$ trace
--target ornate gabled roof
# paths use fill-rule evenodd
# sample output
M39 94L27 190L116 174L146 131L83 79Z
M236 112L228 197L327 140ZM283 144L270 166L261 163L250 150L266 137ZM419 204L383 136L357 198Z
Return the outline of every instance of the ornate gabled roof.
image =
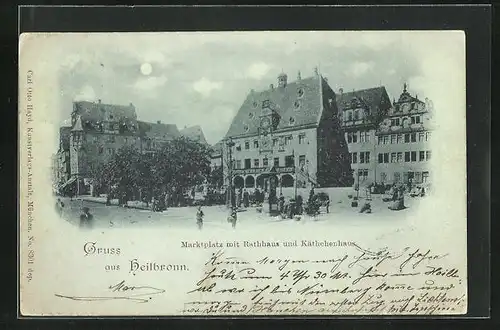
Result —
M187 127L181 130L180 133L183 136L192 140L199 142L203 144L208 144L206 140L202 129L200 126L196 125L196 126Z
M82 116L83 121L100 122L109 120L114 121L123 121L136 120L137 118L135 107L131 104L127 106L122 105L118 105L99 103L87 101L78 101L74 102L73 109L73 114Z
M391 103L386 90L384 86L379 86L381 87L376 87L338 94L336 98L339 109L341 111L358 108L363 108L368 109L371 113L375 113L378 108L382 109L391 107Z
M160 140L172 140L180 136L179 130L175 124L152 123L140 121L137 121L139 127L139 131L141 135L147 137L151 139Z
M322 114L323 107L322 92L323 84L327 84L321 75L315 76L287 83L285 87L276 86L263 91L258 92L252 90L247 96L233 120L226 134L226 137L257 134L260 126L260 117L263 112L263 104L270 103L272 107L281 118L275 130L308 125L318 125L320 119Z
M413 102L424 103L424 102L420 100L416 97L411 96L411 95L407 90L407 84L405 83L403 87L403 91L400 96L397 102L395 102L396 104L403 103L409 103Z

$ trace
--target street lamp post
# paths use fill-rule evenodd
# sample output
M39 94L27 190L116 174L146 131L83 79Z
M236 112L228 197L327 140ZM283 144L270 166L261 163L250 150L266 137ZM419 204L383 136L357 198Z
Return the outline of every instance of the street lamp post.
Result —
M228 200L228 205L233 206L232 203L233 177L232 172L233 168L232 152L232 148L235 144L232 139L233 138L229 138L227 142L227 146L229 150L229 160L228 167L229 165L228 171L229 181Z

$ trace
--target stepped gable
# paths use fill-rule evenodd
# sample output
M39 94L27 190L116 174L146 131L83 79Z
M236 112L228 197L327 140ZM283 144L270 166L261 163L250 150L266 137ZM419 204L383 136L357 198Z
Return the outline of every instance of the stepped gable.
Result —
M233 120L225 137L231 137L258 134L258 129L260 126L260 116L263 110L263 103L269 100L272 105L281 118L276 130L312 125L318 125L320 119L322 115L324 101L322 96L323 84L328 84L320 74L311 77L297 80L293 82L287 83L285 74L284 84L279 82L278 86L271 86L266 90L258 92L252 90L247 96ZM282 73L278 78L281 82L283 77Z
M181 130L180 133L183 136L192 140L199 142L203 144L208 144L205 138L203 131L201 127L197 125L194 126L188 127L187 127Z
M147 137L151 139L160 140L172 140L180 136L180 132L175 124L164 124L160 122L154 123L147 122L141 121L137 121L139 128L140 135Z
M381 87L377 87L349 92L341 93L336 93L336 98L339 111L344 111L349 109L353 109L362 107L369 110L373 114L377 112L377 109L382 109L390 107L390 101L388 97L387 92L384 86L379 86Z

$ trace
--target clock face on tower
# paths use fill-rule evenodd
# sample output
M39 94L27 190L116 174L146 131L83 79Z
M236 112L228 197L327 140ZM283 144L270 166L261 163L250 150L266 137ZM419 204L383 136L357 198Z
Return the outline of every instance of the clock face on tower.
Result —
M263 119L262 117L261 123L261 127L266 129L270 127L271 121L269 117L264 117Z

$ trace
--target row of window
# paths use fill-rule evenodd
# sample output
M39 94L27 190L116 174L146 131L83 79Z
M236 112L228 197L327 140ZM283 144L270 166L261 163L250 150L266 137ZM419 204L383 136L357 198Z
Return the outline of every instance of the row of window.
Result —
M359 163L370 163L370 152L368 151L364 152L359 152ZM350 158L351 164L355 164L358 163L358 152L352 152L354 153L350 153Z
M429 141L431 133L429 132L422 132L416 133L397 134L378 135L378 144L390 144L409 143ZM348 132L346 135L347 143L363 143L370 142L370 131L358 131L356 132Z
M115 143L116 141L116 136L114 135L109 135L104 139L106 143ZM141 138L137 137L123 137L123 142L125 143L137 141ZM98 141L103 139L101 137L101 139L97 136L92 136L92 142L95 143L100 142ZM82 141L87 141L87 139L86 135L82 135ZM77 138L77 135L73 135L73 142L76 142Z
M409 162L426 161L430 160L431 156L431 151L418 151L418 155L416 151L405 151L404 154L404 162ZM378 153L378 163L396 163L403 162L403 152L394 152L390 153Z
M276 147L281 144L284 145L291 145L293 138L292 134L287 136L285 136L281 137L282 140L280 144L279 138L274 138L272 141L272 147ZM298 137L298 144L305 144L305 134L299 134ZM244 149L246 150L250 150L250 145L251 147L250 141L245 141L244 144ZM259 148L259 140L254 140L252 145L253 145L254 150ZM237 143L236 147L236 151L241 151L241 145Z
M248 169L252 168L252 159L247 158L243 160L235 160L233 164L233 169ZM253 168L269 167L269 158L263 158L261 163L260 159L256 158L257 159L253 159ZM284 167L291 167L295 166L295 159L294 155L284 156ZM304 166L306 162L305 155L299 155L299 166ZM273 157L273 165L276 167L280 167L280 157Z
M403 180L401 180L401 172L393 172L393 182L396 183L401 183L399 182L407 183L411 181L413 183L425 183L429 181L429 171L417 172L410 171L408 172L403 172ZM359 169L357 172L359 182L367 181L369 171L368 169ZM388 182L387 173L381 171L380 175L380 179L382 183Z
M399 126L407 124L408 118L402 118L398 117L396 118L391 118L391 126ZM422 120L422 116L420 115L413 115L409 117L409 119L411 124L418 124L423 122Z
M413 133L398 134L380 135L378 137L378 144L396 144L409 143L422 142L429 141L431 133L429 132L422 132L416 133L417 132Z
M358 143L358 139L360 143L370 142L370 132L368 131L358 131L356 132L348 132L347 135L347 142L350 143Z
M403 183L407 183L411 180L412 183L427 183L429 180L429 173L428 171L424 171L422 172L404 172L403 175ZM393 173L393 182L396 183L400 183L401 181L401 174L402 173L397 172ZM379 174L382 182L383 183L387 182L387 174L383 172Z
M125 143L137 141L139 140L139 137L123 137L123 142ZM112 135L110 135L106 137L106 142L111 143L115 143L116 141L116 136ZM93 136L93 142L97 142L99 141L99 137L97 136Z
M364 117L364 113L363 110L359 109L355 110L347 110L345 113L344 121L345 120L350 121L355 120L359 120L363 118Z

